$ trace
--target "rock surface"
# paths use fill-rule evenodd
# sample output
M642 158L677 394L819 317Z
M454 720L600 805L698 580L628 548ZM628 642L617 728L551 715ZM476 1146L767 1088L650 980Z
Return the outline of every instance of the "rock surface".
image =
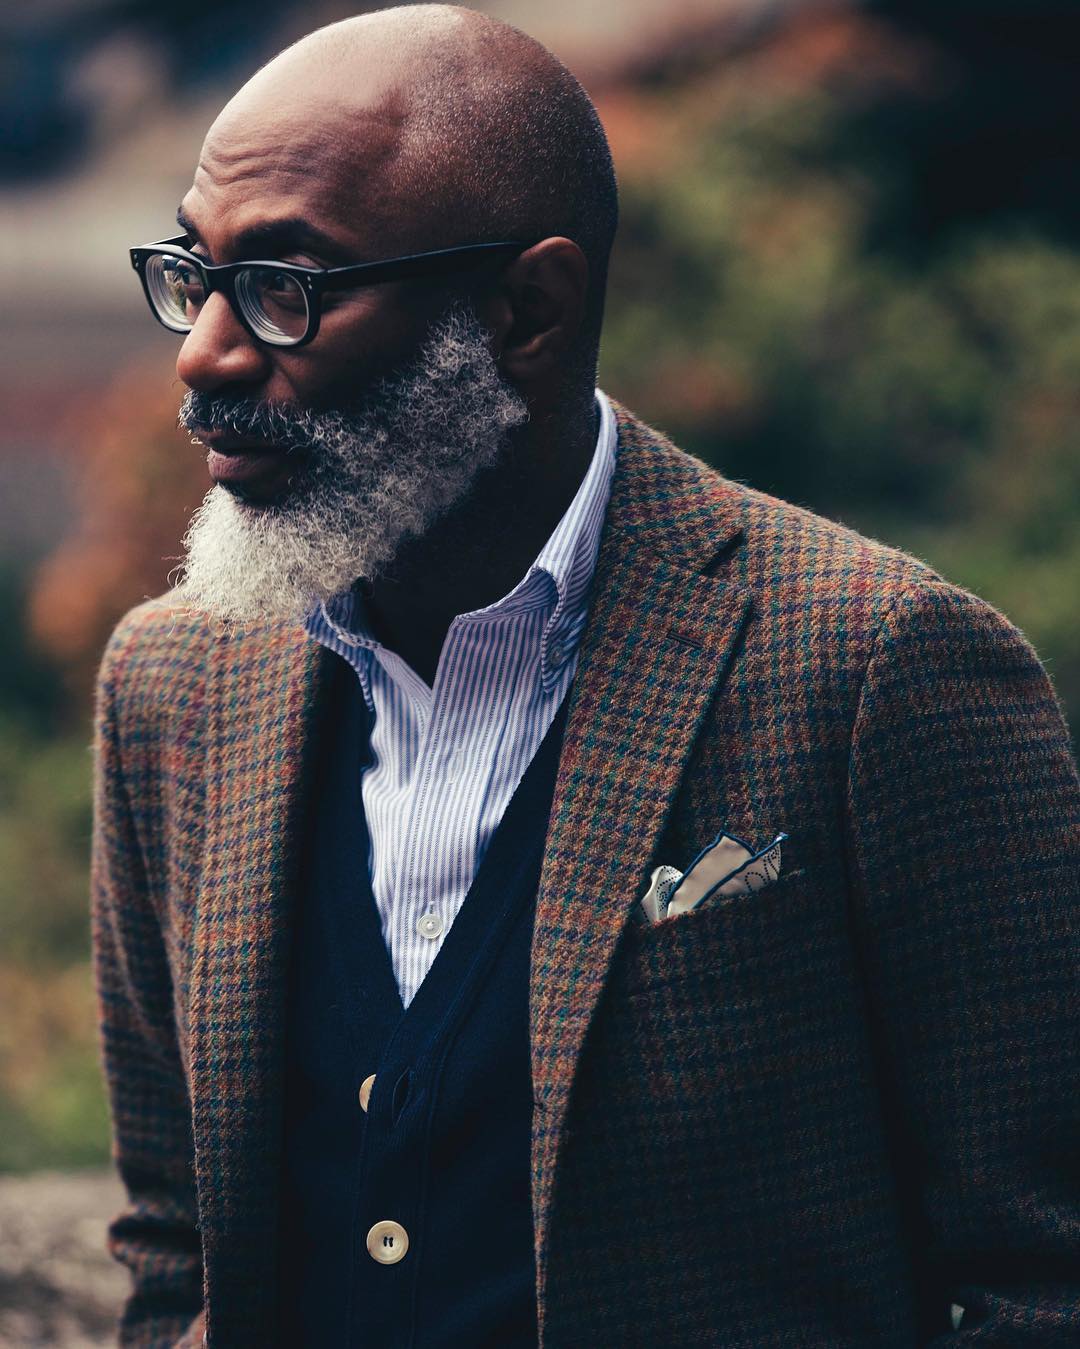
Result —
M128 1272L111 1259L105 1249L105 1225L124 1203L121 1185L111 1171L42 1172L25 1176L0 1176L0 1349L95 1349L116 1344L115 1321L130 1282Z

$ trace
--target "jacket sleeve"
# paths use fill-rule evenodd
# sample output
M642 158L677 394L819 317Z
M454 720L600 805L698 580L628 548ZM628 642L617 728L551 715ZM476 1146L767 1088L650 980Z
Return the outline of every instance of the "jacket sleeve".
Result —
M109 1251L132 1271L134 1288L121 1316L120 1344L145 1349L201 1344L202 1264L196 1210L189 1103L173 1018L171 982L161 927L153 901L131 804L137 793L154 789L145 769L125 771L120 690L125 642L119 630L107 650L99 679L95 744L95 800L91 871L92 935L104 1065L112 1117L114 1158L130 1202L108 1227ZM132 733L128 741L141 752L144 738Z
M848 803L859 930L890 1118L923 1288L927 1288L923 1344L1018 1346L1075 1343L1080 1319L1080 1008L1078 993L1077 901L1080 894L1080 788L1064 721L1045 672L1024 637L990 606L947 584L927 580L904 593L881 628L865 677L852 745Z

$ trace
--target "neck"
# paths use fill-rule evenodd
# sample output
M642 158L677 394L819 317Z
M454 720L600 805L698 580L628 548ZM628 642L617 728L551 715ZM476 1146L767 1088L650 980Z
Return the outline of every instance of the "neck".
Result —
M410 540L402 549L390 571L371 584L367 597L368 617L375 637L402 657L431 686L445 637L453 617L494 603L518 584L574 498L595 449L599 415L592 402L575 408L573 415L533 417L516 435L503 459L480 476L467 498L435 524L422 538Z

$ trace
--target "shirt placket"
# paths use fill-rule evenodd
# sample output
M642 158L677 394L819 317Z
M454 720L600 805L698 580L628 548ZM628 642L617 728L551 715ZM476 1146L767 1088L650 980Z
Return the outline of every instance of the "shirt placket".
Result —
M401 957L407 996L411 999L433 963L455 915L450 911L449 896L444 893L450 880L450 860L442 843L452 826L452 808L463 801L458 793L447 790L449 778L459 779L468 749L461 737L462 707L461 673L464 659L475 635L461 616L453 621L445 638L433 689L424 711L409 797L408 821L400 842L395 903L398 908L404 949Z

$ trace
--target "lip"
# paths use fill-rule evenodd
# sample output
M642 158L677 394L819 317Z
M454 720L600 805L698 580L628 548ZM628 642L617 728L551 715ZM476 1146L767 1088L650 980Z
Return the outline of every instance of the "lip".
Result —
M207 438L200 438L207 449L207 463L209 474L213 481L238 495L256 502L271 501L282 494L289 485L298 467L298 458L277 447L259 443L237 443Z

